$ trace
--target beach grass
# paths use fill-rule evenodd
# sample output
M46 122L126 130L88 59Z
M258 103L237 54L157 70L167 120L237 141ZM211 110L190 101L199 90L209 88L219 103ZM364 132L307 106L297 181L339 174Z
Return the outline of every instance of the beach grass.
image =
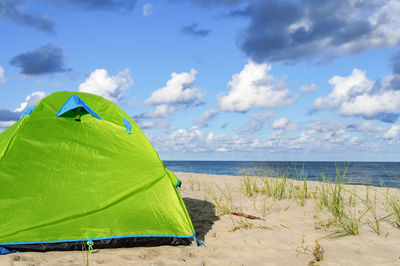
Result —
M386 206L387 213L379 215L377 212L377 206L378 198L376 188L369 186L365 186L365 196L359 195L359 191L355 188L350 191L346 186L348 168L345 166L341 169L337 166L335 176L329 178L322 174L320 182L311 189L306 172L293 169L280 173L274 173L268 170L264 170L265 175L253 176L246 171L243 171L242 180L245 197L253 198L259 195L263 195L274 200L290 199L294 199L298 206L304 206L308 199L313 199L318 209L317 213L324 211L329 213L331 217L324 221L319 221L319 228L336 228L326 237L340 237L350 235L358 235L360 232L360 227L365 224L374 232L378 235L382 234L381 227L381 222L386 220L393 216L395 225L400 229L400 202L397 192L394 196L388 192L386 194ZM261 214L265 216L270 209L265 202L259 209ZM255 212L255 204L250 204Z
M230 214L233 210L234 212L234 207L232 197L232 192L230 186L226 183L225 182L224 187L221 187L214 183L209 185L205 185L205 197L206 199L210 199L213 203L215 207L215 211L214 209L216 215L221 215ZM215 188L217 188L217 191L215 191Z
M322 229L328 231L324 238L335 238L360 234L361 228L365 226L378 235L382 234L381 222L391 219L392 223L400 228L400 208L399 193L390 193L388 189L385 195L380 195L374 187L363 185L365 186L346 185L348 169L346 166L342 168L337 167L335 175L328 177L322 174L319 182L309 181L308 177L304 170L290 169L280 172L274 172L267 169L258 172L255 176L244 170L241 178L242 184L241 189L242 195L246 198L251 211L251 215L266 217L273 207L277 211L286 211L292 206L292 202L303 208L308 201L315 204L314 218L316 219L315 226L316 230ZM244 206L237 206L232 195L234 189L225 181L223 185L211 184L206 185L206 197L214 203L216 215L228 215L237 210L242 210ZM233 227L235 230L257 228L253 223L243 220L235 223ZM200 190L200 182L196 178L189 184L192 190ZM378 202L382 202L379 197L384 199L386 212L382 213L382 209L377 206ZM276 203L285 200L285 207Z

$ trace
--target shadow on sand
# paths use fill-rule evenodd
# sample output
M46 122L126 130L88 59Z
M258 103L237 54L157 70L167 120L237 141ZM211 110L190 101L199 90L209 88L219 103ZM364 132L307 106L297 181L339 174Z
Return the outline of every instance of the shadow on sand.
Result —
M194 199L185 197L183 200L186 206L192 221L197 237L203 242L205 236L211 229L215 221L220 220L215 214L214 209L214 205L210 202L203 200Z

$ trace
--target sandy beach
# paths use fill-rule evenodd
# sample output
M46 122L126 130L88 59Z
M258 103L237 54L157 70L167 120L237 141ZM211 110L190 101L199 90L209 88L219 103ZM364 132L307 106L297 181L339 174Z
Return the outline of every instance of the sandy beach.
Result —
M93 254L78 252L18 253L0 256L0 265L85 265L87 261L89 265L400 265L400 239L399 218L396 214L399 193L397 189L381 188L351 185L336 186L312 181L297 181L235 176L223 176L189 173L175 173L183 182L180 192L184 200L199 238L206 246L197 247L185 246L165 246L149 248L129 248L96 250ZM339 207L333 209L335 199ZM242 216L233 215L232 212L237 213Z

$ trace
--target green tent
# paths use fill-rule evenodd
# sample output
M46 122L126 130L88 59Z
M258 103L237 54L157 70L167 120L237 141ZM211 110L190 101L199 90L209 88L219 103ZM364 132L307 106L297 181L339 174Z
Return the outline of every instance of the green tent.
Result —
M186 240L192 237L196 240L193 226L185 205L177 189L181 183L174 174L168 170L145 135L130 117L117 106L101 97L87 93L69 92L56 92L43 99L33 108L28 109L15 124L0 134L0 247L7 248L22 249L40 246L42 250L51 250L56 245L74 249L84 241L97 246L114 246L144 244L143 240L152 240L162 244L166 241ZM117 243L117 239L123 239L125 244Z

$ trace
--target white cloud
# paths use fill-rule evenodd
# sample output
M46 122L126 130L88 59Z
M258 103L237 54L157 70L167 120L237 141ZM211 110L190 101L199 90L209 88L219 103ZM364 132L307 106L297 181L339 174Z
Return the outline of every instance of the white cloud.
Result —
M225 111L245 112L255 107L269 108L273 108L292 105L296 100L298 96L291 96L288 88L286 88L284 81L280 80L277 81L273 76L269 74L272 65L266 64L258 64L250 60L249 60L241 72L232 76L232 80L227 84L231 89L227 95L221 94L217 96L218 104L220 110Z
M316 91L317 87L318 86L314 83L310 84L312 85L305 85L299 88L301 89L298 89L302 92L310 93Z
M364 40L358 40L349 44L344 46L344 48L353 52L359 51L360 49L364 50L374 48L390 47L398 45L400 42L400 18L398 14L400 13L400 2L397 0L391 0L383 2L386 3L383 5L368 19L373 29L372 33L366 36Z
M5 76L5 71L3 67L1 65L0 68L0 84L2 84L6 83L7 80Z
M394 125L384 134L384 138L391 139L397 138L399 134L400 130L400 126L398 125Z
M164 121L164 120L168 118L173 114L176 112L177 108L174 106L170 106L166 104L162 104L157 106L156 107L155 109L150 111L133 117L134 121L138 124L140 128L144 129L155 128L167 128L170 124Z
M142 12L143 10L143 16L148 17L146 16L151 16L153 13L154 6L152 4L146 3L148 4L144 4L143 7Z
M46 96L46 93L41 91L36 91L27 96L24 102L21 103L19 107L14 110L14 111L3 109L0 110L0 132L4 131L6 129L13 124L14 124L22 112L26 110L26 109L36 105L36 104Z
M103 69L95 69L85 81L79 85L79 91L86 92L98 95L103 97L109 100L114 103L116 103L124 97L129 87L133 85L133 79L128 68L114 76L109 76L107 70Z
M287 118L283 117L276 120L272 123L270 127L273 129L278 130L284 130L291 131L296 129L297 127L298 126L294 123L290 122Z
M377 82L374 82L368 79L363 71L354 68L350 76L345 77L337 76L332 77L329 81L332 87L331 93L325 97L320 97L315 100L313 109L314 111L323 109L330 108L342 116L350 116L361 117L365 119L378 119L387 122L394 122L397 118L400 107L400 90L395 90L391 88L391 82L393 79L393 75L386 76L381 80Z
M8 128L9 127L13 125L16 121L0 121L0 132L2 132Z
M204 127L208 126L208 121L210 121L210 120L218 115L218 111L214 109L209 109L211 110L207 110L197 119L196 119L195 123L199 125L200 127Z
M358 142L359 138L357 137L353 137L350 142L353 146L354 145L358 144Z
M160 104L162 105L159 105L153 110L144 114L140 115L140 117L145 118L165 118L176 111L176 107L172 106L169 106L165 104Z
M46 96L46 93L41 91L36 91L27 96L25 102L21 103L19 107L13 111L19 113L24 111L26 109L31 107L35 105L42 99Z
M197 70L191 69L190 73L184 72L177 74L175 72L171 74L171 80L167 81L166 86L157 90L152 93L151 97L147 99L144 103L147 105L170 104L183 104L188 105L193 104L197 104L203 96L203 94L199 88L191 88L195 81L195 75L197 74Z
M141 129L156 129L167 128L171 125L167 122L163 121L160 119L151 120L141 119L142 120L134 119L134 120L138 125Z
M365 121L361 119L356 120L351 122L336 122L329 120L314 119L308 123L307 130L310 134L320 133L323 134L331 134L334 132L342 131L351 132L356 132L375 137L377 137L387 129L382 127L371 121Z
M313 119L299 131L293 131L289 134L282 130L278 130L267 136L263 135L258 137L243 135L217 134L195 126L187 129L179 129L172 132L164 132L153 136L149 136L151 141L159 152L181 152L185 153L212 152L229 152L233 154L242 155L250 154L253 156L256 154L263 158L267 152L275 153L279 153L287 155L291 152L310 152L310 154L340 154L356 152L398 152L400 146L400 142L385 139L384 135L389 129L389 127L380 127L381 122L371 121L365 121L358 119L351 122L336 122L329 120ZM400 129L395 128L397 132L390 135L399 139ZM283 122L281 125L288 124Z
M150 137L151 142L155 144L157 150L164 151L194 152L209 152L207 151L225 152L241 150L253 150L250 146L252 144L252 140L239 136L231 136L224 134L216 135L211 132L208 133L196 126L195 126L188 129L179 129L169 134L160 134L154 137Z
M358 53L377 48L394 47L400 44L400 16L398 15L400 12L400 3L398 0L376 1L353 0L351 1L343 1L347 10L338 9L344 21L351 22L347 25L356 25L365 19L364 23L368 23L365 33L360 35L356 38L348 38L349 41L335 42L335 37L341 37L333 35L331 36L326 36L318 41L313 42L319 45L313 48L317 49L325 49L335 43L336 48L333 46L330 52L333 57L347 53ZM355 33L357 33L357 28L354 27ZM348 33L352 32L347 29Z
M244 127L240 130L241 134L254 134L254 133L262 130L263 129L266 122L268 120L275 115L273 112L268 111L264 113L261 113L253 114L250 116L250 120L247 125L243 126Z
M287 126L289 122L288 119L283 117L283 118L278 119L274 121L271 125L271 128L274 129L283 129L287 127L285 126Z
M302 29L306 31L309 31L312 27L313 23L312 22L309 18L302 18L301 20L291 24L290 26L289 24L288 31L289 33L293 33L300 29Z

